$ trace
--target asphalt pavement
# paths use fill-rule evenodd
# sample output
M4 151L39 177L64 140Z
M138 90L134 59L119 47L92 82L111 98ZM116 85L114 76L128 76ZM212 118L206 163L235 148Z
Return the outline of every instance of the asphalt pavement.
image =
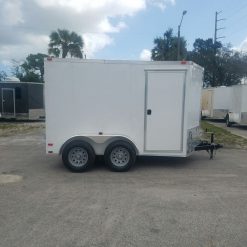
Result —
M103 247L150 246L217 247L222 246L226 247L247 246L247 155L246 150L220 150L214 160L209 160L207 152L196 153L188 158L139 158L136 165L131 171L124 173L118 173L110 172L104 165L100 158L92 171L81 174L71 173L64 168L59 157L45 155L44 134L41 129L23 135L4 137L0 137L0 247L31 246L63 247L96 246Z

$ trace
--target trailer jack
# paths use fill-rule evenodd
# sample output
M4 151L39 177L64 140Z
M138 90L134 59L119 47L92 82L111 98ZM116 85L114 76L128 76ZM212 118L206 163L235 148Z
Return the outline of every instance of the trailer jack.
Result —
M216 150L220 148L223 148L223 145L219 144L215 144L214 141L214 133L210 133L211 135L210 142L204 140L199 143L195 148L195 151L200 151L204 150L208 152L210 156L210 159L213 159L216 153ZM207 133L209 133L208 131Z

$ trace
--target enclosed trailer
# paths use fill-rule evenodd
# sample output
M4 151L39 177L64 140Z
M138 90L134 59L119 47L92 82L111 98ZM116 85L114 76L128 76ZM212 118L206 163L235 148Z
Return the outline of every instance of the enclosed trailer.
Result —
M229 110L231 106L232 100L232 87L217 87L213 88L209 88L203 89L202 94L202 101L201 103L202 107L202 111L201 113L203 118L221 119L225 119Z
M202 85L203 69L199 66L191 62L159 62L87 60L49 58L45 63L45 79L46 125L46 149L47 153L61 154L64 164L73 171L83 171L89 168L93 162L96 155L103 155L108 166L115 171L126 171L135 161L136 155L185 157L191 155L199 143L200 131L200 105Z
M6 81L0 83L0 118L12 119L35 120L43 119L45 117L43 88L44 89L43 83L19 82L10 82Z
M236 85L231 87L232 93L231 103L229 109L228 113L226 116L226 122L227 126L231 126L233 123L237 123L243 125L247 125L247 85L243 84L245 85Z

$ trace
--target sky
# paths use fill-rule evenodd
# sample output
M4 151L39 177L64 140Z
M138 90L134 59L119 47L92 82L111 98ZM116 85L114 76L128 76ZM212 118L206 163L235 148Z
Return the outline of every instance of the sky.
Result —
M169 28L173 28L176 35L183 10L187 11L181 27L181 36L184 36L187 41L189 51L193 47L193 43L196 38L213 38L214 34L214 20L216 11L222 11L218 18L222 19L226 19L219 22L219 27L224 27L225 29L219 30L218 35L226 37L220 40L225 44L231 43L234 48L244 52L247 51L247 0L195 0L0 0L0 14L1 18L0 27L0 69L10 73L11 61L14 59L18 61L22 61L31 53L47 53L47 49L49 41L49 34L53 31L59 29L66 29L76 32L82 36L84 41L84 52L88 58L107 59L150 60L150 51L153 47L153 39L162 35Z

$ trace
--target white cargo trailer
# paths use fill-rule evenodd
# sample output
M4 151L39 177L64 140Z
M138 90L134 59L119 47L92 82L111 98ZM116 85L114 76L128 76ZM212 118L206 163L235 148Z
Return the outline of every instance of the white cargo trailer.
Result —
M247 85L243 84L245 85L236 85L231 87L232 94L231 101L231 102L228 113L226 116L226 125L230 127L233 123L237 123L242 125L246 125L247 123Z
M49 58L45 62L45 92L46 114L46 147L47 153L61 154L64 163L71 171L83 171L89 168L94 161L95 155L104 155L106 163L115 171L126 171L135 161L136 155L185 157L190 155L195 149L199 142L200 105L202 85L203 69L199 66L191 62L157 62L125 61L87 60ZM202 144L198 150L203 149ZM207 150L212 147L208 145Z
M202 110L201 115L202 113L202 118L223 119L225 119L227 114L228 113L231 106L232 100L232 87L216 87L214 88L209 88L203 89L202 94Z
M203 118L221 119L225 119L226 123L228 127L235 123L243 125L247 124L247 85L243 84L244 85L236 85L228 87L222 86L224 87L219 87L203 89L202 94L202 98L201 102L202 108L201 113Z

